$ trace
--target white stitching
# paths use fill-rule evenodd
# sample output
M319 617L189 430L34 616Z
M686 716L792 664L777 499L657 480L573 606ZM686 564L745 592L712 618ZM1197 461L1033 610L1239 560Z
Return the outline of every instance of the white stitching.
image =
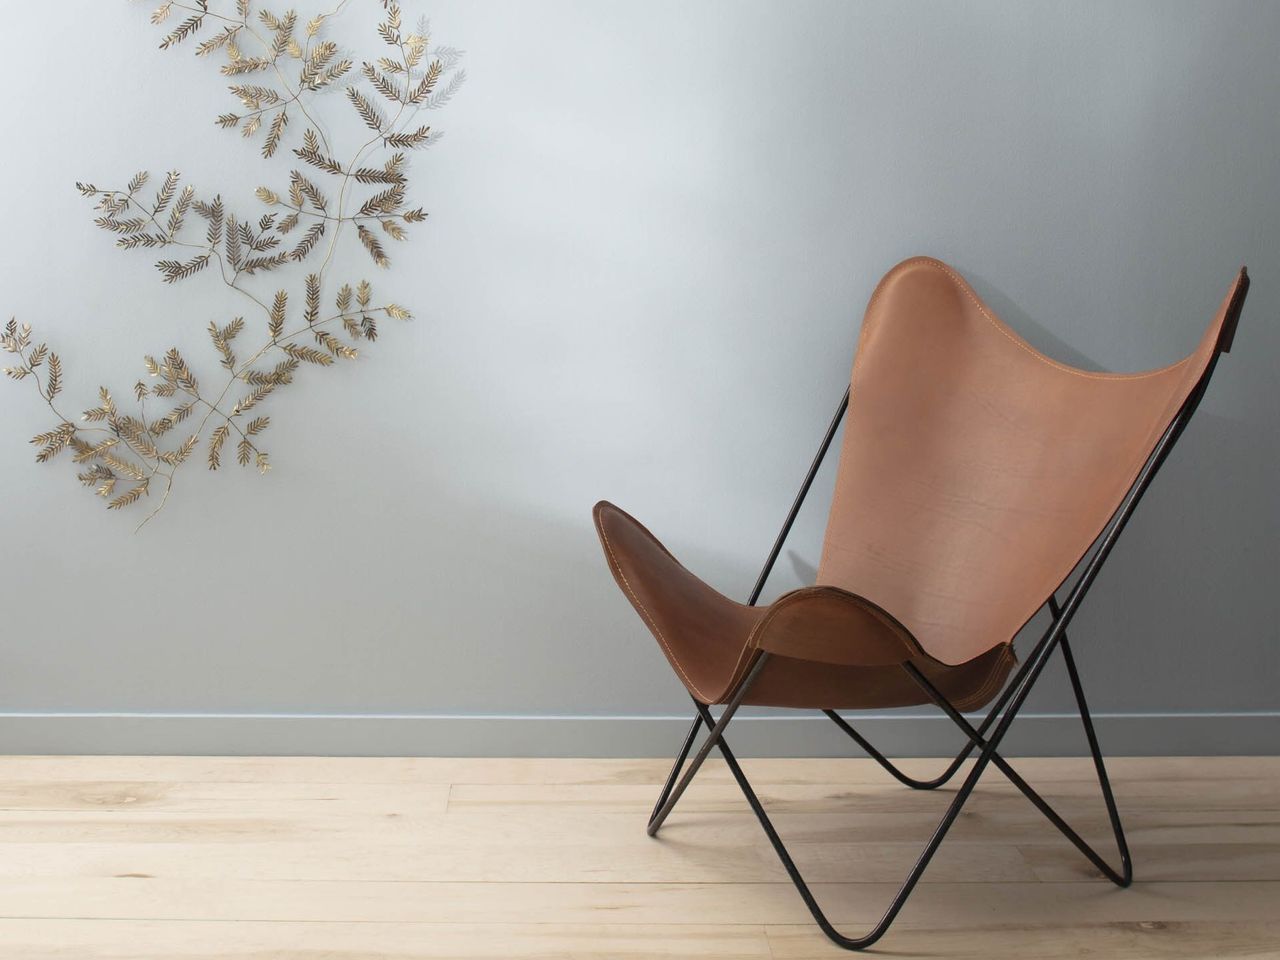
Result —
M759 624L752 631L748 644L759 648L759 643L768 626L780 610L810 597L828 595L859 610L869 614L913 651L912 659L916 652L928 655L916 639L902 626L893 620L891 616L863 597L830 585L817 585L813 587L796 591L775 601ZM855 663L847 666L861 666Z
M631 587L613 550L601 519L597 526L611 565L633 604L641 614L662 646L668 657L675 666L685 685L703 700L709 702L714 702L694 684L687 674L652 616Z
M597 526L611 566L627 594L658 640L686 686L706 702L715 702L716 698L712 698L693 683L647 608L638 598L624 573L601 521ZM919 647L918 641L864 598L824 586L818 589L831 592L837 598L871 614L887 628L901 638L905 632L906 639ZM780 606L787 606L786 598L781 598L772 604L761 620L752 631L737 660L729 678L731 682L737 677L745 656L751 649L759 649L754 642L777 613ZM973 702L981 703L985 693L995 682L1001 666L1013 653L1006 643L1006 650L1002 662L994 667L980 691L957 703L958 708ZM736 684L730 682L726 689L732 689ZM930 656L921 648L925 656Z

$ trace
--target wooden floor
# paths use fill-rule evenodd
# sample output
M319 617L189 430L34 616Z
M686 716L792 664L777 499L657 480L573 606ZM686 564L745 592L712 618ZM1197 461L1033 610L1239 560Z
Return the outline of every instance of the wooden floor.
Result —
M666 764L656 761L382 759L39 758L0 758L0 957L27 960L414 960L418 958L811 958L843 956L818 933L722 764L708 763L656 841L643 828ZM1265 759L1116 759L1110 765L1136 863L1137 881L1129 891L1111 887L995 772L985 779L896 925L874 951L897 958L1280 958L1280 758ZM891 781L868 760L756 760L745 765L834 921L857 932L879 917L950 795L912 792ZM1110 852L1105 816L1087 760L1025 760L1015 765L1101 849ZM907 761L913 772L935 769L940 761Z

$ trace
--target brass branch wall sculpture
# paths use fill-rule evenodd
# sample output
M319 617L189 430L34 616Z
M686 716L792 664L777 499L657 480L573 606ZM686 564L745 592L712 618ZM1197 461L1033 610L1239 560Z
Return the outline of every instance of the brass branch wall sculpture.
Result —
M356 67L337 42L327 39L329 21L351 3L347 0L301 24L295 11L276 14L248 0L230 0L221 11L211 0L166 0L150 17L166 31L160 47L166 50L203 35L195 56L225 58L220 69L242 109L219 116L216 125L260 142L263 158L275 156L291 130L306 125L293 154L301 161L284 188L258 187L255 198L268 212L248 215L234 213L219 195L203 200L172 171L150 191L148 173L137 173L122 190L77 183L80 193L95 201L96 225L113 234L120 249L164 250L156 265L165 283L177 283L215 268L255 321L234 314L224 323L211 322L206 332L223 371L218 384L206 388L177 347L144 361L152 383L139 379L124 404L105 385L78 422L65 415L57 401L63 389L63 362L45 343L33 344L31 327L9 320L0 347L18 359L3 371L14 380L30 380L56 417L54 427L32 438L41 464L68 452L82 482L116 511L149 499L154 505L138 528L162 509L172 490L175 473L203 443L206 467L217 471L231 443L237 463L267 473L271 463L261 441L272 420L258 408L289 384L303 366L323 368L357 355L356 342L376 340L381 319L410 320L411 311L393 302L376 303L369 281L331 281L329 270L339 239L351 231L377 267L390 265L383 240L404 241L407 225L425 221L425 211L407 206L406 151L428 146L440 136L419 114L448 104L465 79L457 49L431 44L426 26L407 32L398 3L381 0L380 54ZM338 89L370 134L340 161L312 111L339 101ZM307 269L299 293L278 277L292 267ZM260 345L240 348L251 329L264 335Z

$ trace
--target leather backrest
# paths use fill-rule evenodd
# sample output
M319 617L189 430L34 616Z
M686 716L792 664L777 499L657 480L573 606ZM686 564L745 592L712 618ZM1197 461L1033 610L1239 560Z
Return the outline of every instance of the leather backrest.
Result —
M951 267L930 258L915 258L896 266L881 282L868 305L852 373L850 403L818 581L857 593L894 614L934 658L957 665L1011 639L1059 586L1102 531L1154 447L1233 329L1247 279L1242 271L1195 351L1177 364L1138 374L1107 374L1080 370L1045 357L999 320Z

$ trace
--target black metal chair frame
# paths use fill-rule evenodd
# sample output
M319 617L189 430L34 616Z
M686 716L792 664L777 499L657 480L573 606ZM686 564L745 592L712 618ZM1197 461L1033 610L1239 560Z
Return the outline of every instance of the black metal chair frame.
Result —
M851 950L865 949L880 939L893 923L989 765L995 765L1060 832L1108 879L1119 887L1129 887L1133 876L1132 863L1119 815L1066 630L1136 507L1191 418L1206 389L1220 353L1230 348L1230 330L1225 333L1203 374L1156 445L1098 540L1092 554L1061 605L1054 594L1046 602L1053 620L976 729L911 662L902 667L928 696L965 735L969 742L938 777L920 781L905 774L832 709L823 712L897 780L912 789L931 790L948 782L976 749L979 754L921 854L881 919L864 935L847 937L826 918L724 738L725 730L771 655L762 651L726 703L717 721L706 704L693 700L697 712L649 820L648 835L655 836L713 748L719 750L787 872L819 927L838 946ZM1113 868L1022 778L997 750L1055 649L1062 652L1120 857L1120 869ZM818 471L848 410L849 394L847 389L747 602L755 606ZM685 771L686 761L703 724L709 732Z

